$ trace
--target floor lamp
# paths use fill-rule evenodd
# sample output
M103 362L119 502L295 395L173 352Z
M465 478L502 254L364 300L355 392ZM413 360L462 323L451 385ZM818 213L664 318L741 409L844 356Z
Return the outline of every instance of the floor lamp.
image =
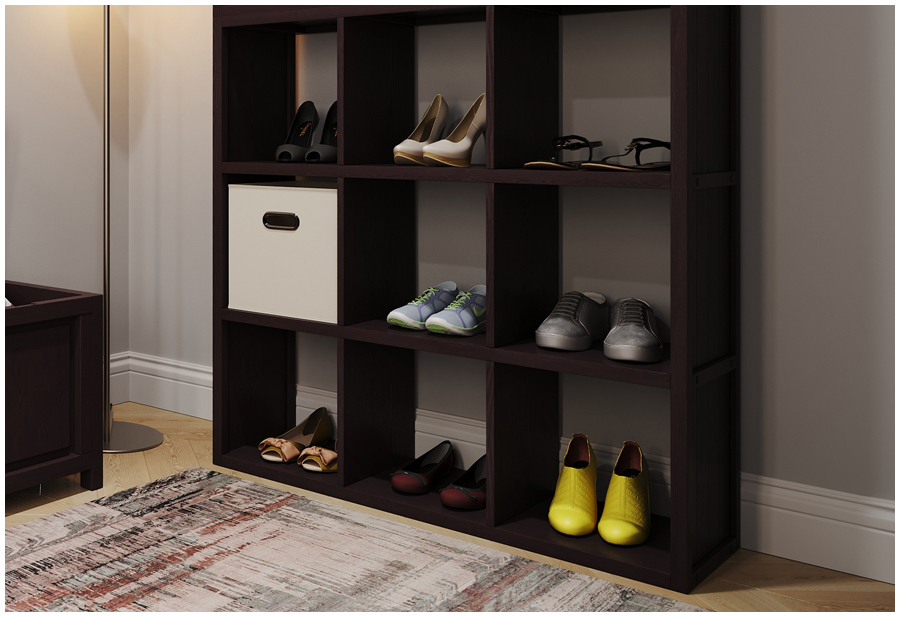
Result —
M157 429L139 424L113 420L110 392L110 206L110 23L110 5L104 5L104 98L103 131L104 147L103 154L104 236L103 270L104 286L103 292L104 306L104 326L103 337L104 359L104 404L103 449L104 453L121 453L136 452L150 449L162 444L164 437Z

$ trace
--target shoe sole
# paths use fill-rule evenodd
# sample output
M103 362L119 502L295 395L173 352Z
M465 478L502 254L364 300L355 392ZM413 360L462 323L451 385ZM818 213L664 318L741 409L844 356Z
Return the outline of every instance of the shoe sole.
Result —
M427 164L422 157L417 157L413 155L398 151L394 153L394 163L400 165L407 165L414 164L426 166Z
M483 323L471 329L463 329L443 321L439 322L426 323L426 329L430 332L441 334L450 334L462 336L472 336L481 332L485 329L487 323Z
M561 335L545 333L535 333L535 340L536 345L543 348L548 348L569 351L584 351L590 349L596 339L592 339L588 337L568 337Z
M399 326L408 329L420 331L427 329L424 323L414 321L401 313L392 312L387 316L387 321L389 324Z
M609 359L623 361L627 361L647 363L654 363L663 360L663 347L655 348L642 348L627 346L616 346L604 344L604 355Z
M425 153L423 157L427 164L434 162L441 165L456 167L468 167L471 163L471 159L456 159L429 153Z

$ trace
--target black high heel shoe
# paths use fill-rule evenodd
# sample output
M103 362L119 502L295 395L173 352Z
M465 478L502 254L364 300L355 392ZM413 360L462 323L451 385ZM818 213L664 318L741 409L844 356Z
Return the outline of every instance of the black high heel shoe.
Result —
M321 137L320 144L314 146L307 151L305 159L307 163L337 163L337 102L335 101L329 109L324 124L323 132Z
M282 162L303 162L306 154L312 143L313 135L319 120L316 108L312 101L306 101L299 108L293 120L284 144L276 148L276 160Z

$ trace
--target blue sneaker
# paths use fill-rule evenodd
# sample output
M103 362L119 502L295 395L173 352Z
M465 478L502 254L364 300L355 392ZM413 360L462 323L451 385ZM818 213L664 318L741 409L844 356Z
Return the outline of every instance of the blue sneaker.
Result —
M426 320L427 331L444 334L454 334L464 336L470 336L484 331L486 323L486 285L476 285L467 292L460 292L452 303L442 311L433 315Z
M421 330L426 330L426 319L441 311L453 302L458 292L456 283L452 281L447 281L436 286L426 289L421 296L404 306L391 311L386 318L388 323L410 329Z

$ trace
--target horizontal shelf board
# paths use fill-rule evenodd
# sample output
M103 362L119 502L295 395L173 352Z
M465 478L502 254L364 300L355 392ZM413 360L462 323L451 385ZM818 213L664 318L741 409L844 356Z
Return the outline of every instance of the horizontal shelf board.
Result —
M333 21L340 17L377 17L405 23L433 23L437 19L439 24L451 21L468 21L479 18L484 21L485 10L483 6L459 6L455 5L439 6L322 5L318 6L247 6L217 6L221 19L221 26L226 27L249 26L290 26L300 30L305 26L326 21Z
M385 165L344 165L330 164L284 163L261 161L244 162L221 162L221 172L227 174L349 178L429 181L467 182L580 186L645 189L669 189L671 184L669 171L639 172L625 172L574 170L490 169L478 164L467 168Z
M391 346L484 360L490 360L492 350L487 348L486 337L482 334L465 337L436 334L426 331L416 331L390 325L385 320L373 320L343 327L342 337L348 339Z
M602 342L595 343L592 349L580 352L555 351L538 347L532 338L498 348L489 348L483 334L467 337L449 336L405 329L391 325L383 320L373 320L346 326L224 308L220 314L224 320L390 346L559 372L669 389L671 366L669 356L669 345L665 347L663 361L653 364L632 363L610 360L602 352Z
M307 471L295 463L274 463L263 460L256 446L244 446L230 451L222 456L220 461L216 462L218 465L299 488L340 498L343 490L335 473L318 473Z
M669 389L671 368L670 359L670 347L666 345L664 351L664 358L661 362L650 364L633 363L607 359L603 352L602 340L595 343L591 349L579 352L546 349L536 346L533 337L522 341L491 350L495 361L503 363L606 379Z
M314 334L336 337L342 337L342 328L335 324L306 320L295 318L227 308L222 310L221 318L228 321Z
M556 558L663 587L669 586L671 557L670 518L653 515L651 521L651 534L643 545L627 547L611 545L602 540L597 531L582 537L567 536L552 529L547 517L550 504L549 498L516 517L492 529L490 539ZM603 503L598 504L598 513L602 513Z
M438 490L434 489L428 493L420 495L403 494L393 490L391 486L387 472L357 482L347 487L347 498L357 503L413 519L485 538L487 529L485 509L470 511L445 508L441 503ZM448 478L459 477L465 470L456 469Z

